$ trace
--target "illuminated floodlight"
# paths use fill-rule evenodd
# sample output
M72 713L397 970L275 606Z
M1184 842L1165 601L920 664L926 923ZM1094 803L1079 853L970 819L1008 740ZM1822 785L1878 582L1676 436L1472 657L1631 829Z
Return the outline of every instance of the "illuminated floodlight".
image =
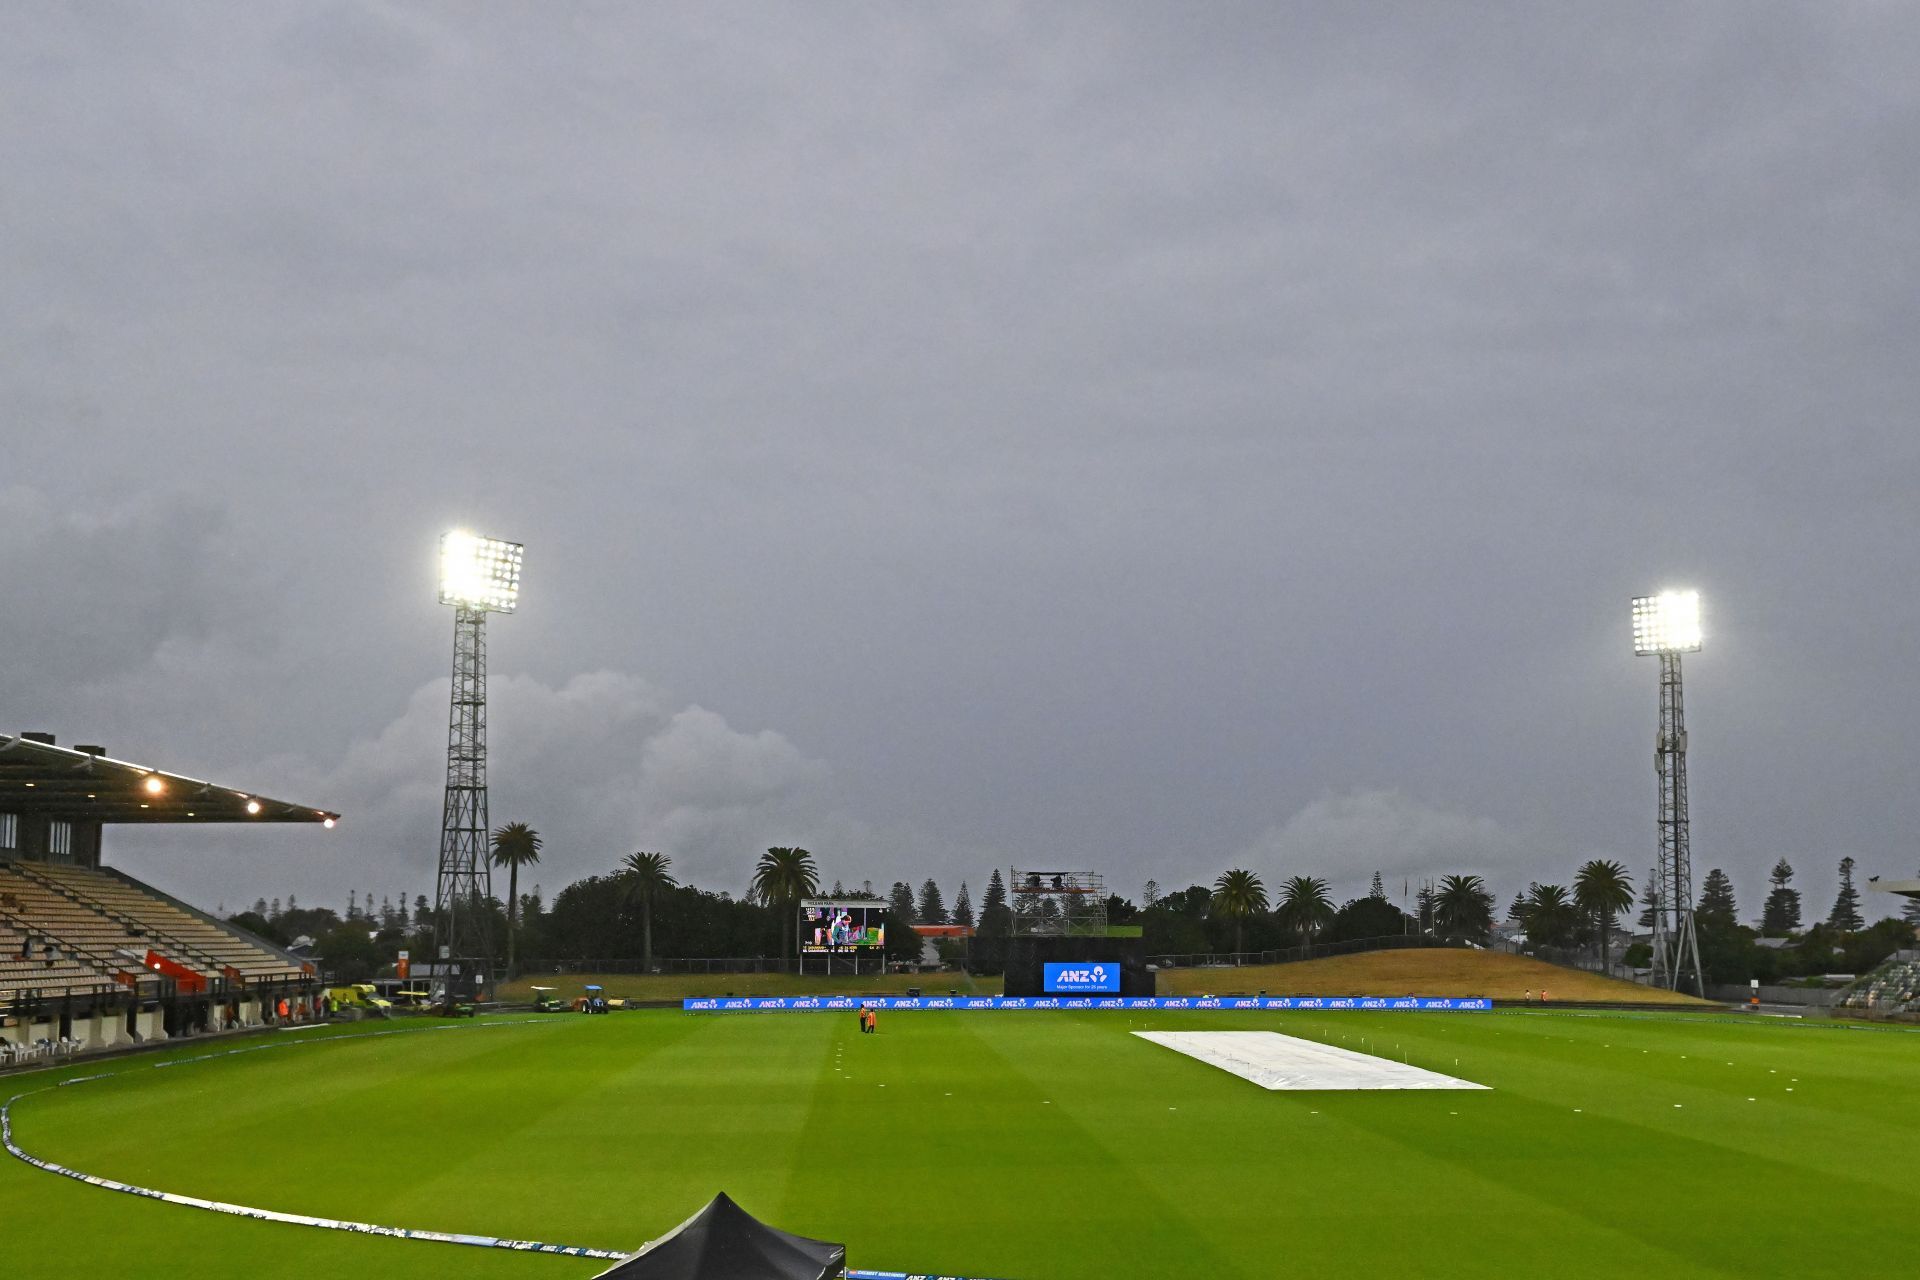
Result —
M161 778L151 774L144 781L145 790L151 794L160 794L164 788L164 784Z
M523 552L522 544L478 536L462 530L452 530L442 535L439 602L482 612L512 613L516 609Z
M1703 645L1699 592L1689 591L1666 591L1658 595L1635 598L1632 603L1634 653L1640 656L1699 651Z
M249 799L245 807L246 811L249 815L258 815L261 811L261 804L256 800Z

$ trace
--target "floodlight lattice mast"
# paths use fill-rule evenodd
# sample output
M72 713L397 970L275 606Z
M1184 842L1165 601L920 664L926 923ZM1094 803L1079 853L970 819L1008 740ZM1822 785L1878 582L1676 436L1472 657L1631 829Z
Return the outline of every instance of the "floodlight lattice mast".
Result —
M1682 653L1701 649L1698 593L1668 592L1656 597L1637 598L1633 605L1635 649L1640 656L1656 656L1660 662L1660 718L1654 754L1658 793L1657 825L1659 841L1656 896L1653 912L1652 977L1654 984L1678 991L1684 981L1704 997L1704 971L1700 959L1695 925L1690 856L1690 823L1687 781L1687 743L1682 676Z
M517 604L521 546L452 531L442 537L440 601L456 608L445 791L435 899L434 936L438 956L453 961L477 961L484 975L490 972L493 954L488 902L492 895L486 767L486 614L491 611L511 613Z

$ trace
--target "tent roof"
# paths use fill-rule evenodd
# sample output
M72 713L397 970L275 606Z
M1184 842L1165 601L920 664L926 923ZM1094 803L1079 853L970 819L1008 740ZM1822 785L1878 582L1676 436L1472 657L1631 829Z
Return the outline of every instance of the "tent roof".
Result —
M112 823L333 823L341 816L335 812L279 800L141 764L112 758L96 747L62 748L45 739L48 735L0 734L0 812L41 815L55 819Z
M667 1235L647 1245L640 1252L600 1274L622 1280L827 1280L841 1276L845 1265L845 1246L787 1233L757 1221L723 1193Z

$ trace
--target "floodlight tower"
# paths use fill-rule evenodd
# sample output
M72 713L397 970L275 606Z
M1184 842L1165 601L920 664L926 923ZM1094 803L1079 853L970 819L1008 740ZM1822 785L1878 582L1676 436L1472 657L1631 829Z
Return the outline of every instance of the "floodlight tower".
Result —
M435 901L434 934L438 958L456 963L476 962L483 983L491 972L492 952L486 904L491 895L486 764L486 697L485 618L488 612L512 613L516 609L523 549L521 545L453 529L442 536L439 601L455 607L455 625L446 776ZM448 981L449 1000L455 987Z
M1654 930L1652 953L1654 984L1678 990L1684 978L1704 997L1704 980L1694 923L1687 783L1687 734L1684 715L1681 654L1701 650L1700 600L1697 591L1669 591L1653 596L1635 598L1632 603L1634 649L1636 656L1654 656L1660 660L1660 724L1656 739L1655 764L1658 785L1659 881L1653 914Z

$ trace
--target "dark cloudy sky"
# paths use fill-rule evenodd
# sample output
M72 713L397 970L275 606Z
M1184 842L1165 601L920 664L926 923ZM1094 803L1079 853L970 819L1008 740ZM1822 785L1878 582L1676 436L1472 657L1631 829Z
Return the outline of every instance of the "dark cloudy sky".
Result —
M1675 583L1703 590L1709 646L1689 663L1697 869L1727 867L1750 911L1782 854L1823 914L1841 855L1880 875L1920 867L1915 491L1920 478L1920 14L1906 4L1403 5L87 4L7 3L0 23L0 719L348 814L340 829L112 834L111 859L206 902L432 891L452 619L434 600L435 538L453 522L527 544L522 612L492 623L494 814L544 831L547 892L639 848L667 851L684 880L738 891L765 845L806 844L829 879L981 881L995 864L1092 866L1129 893L1252 869L1328 876L1345 897L1369 878L1482 871L1502 896L1594 855L1651 863L1655 666L1629 653L1628 597Z

